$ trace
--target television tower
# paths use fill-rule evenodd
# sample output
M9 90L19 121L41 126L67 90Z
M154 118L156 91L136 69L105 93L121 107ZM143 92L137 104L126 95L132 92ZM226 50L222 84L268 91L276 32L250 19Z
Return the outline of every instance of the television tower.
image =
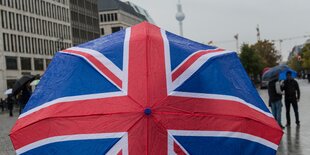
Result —
M182 37L183 35L183 26L182 21L184 20L185 16L186 15L182 12L182 8L180 0L178 0L177 8L176 19L178 22L179 20L180 34Z

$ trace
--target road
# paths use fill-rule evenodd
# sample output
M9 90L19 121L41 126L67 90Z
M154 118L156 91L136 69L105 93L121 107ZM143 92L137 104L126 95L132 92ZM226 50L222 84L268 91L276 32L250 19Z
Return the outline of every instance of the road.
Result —
M299 109L301 125L299 128L294 124L295 120L293 111L291 108L291 121L292 123L290 128L285 128L283 137L279 147L277 155L306 155L310 154L310 116L308 113L310 109L310 84L308 84L306 80L299 80L298 82L300 86L301 92L301 98L299 104ZM17 110L14 112L15 116L13 117L9 117L7 112L0 112L0 155L15 155L11 142L8 136L10 130L17 118ZM268 96L266 88L265 90L257 90L266 104L268 100ZM285 107L283 107L282 112L282 124L286 124L285 111Z

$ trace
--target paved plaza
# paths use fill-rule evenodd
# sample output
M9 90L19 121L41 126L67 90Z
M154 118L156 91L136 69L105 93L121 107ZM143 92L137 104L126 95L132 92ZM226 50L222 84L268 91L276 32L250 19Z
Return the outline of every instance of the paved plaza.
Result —
M13 152L13 147L10 140L8 135L11 128L14 124L17 119L18 115L18 109L15 109L14 112L14 117L9 117L9 115L8 111L2 112L0 110L0 155L15 155L14 150Z
M301 94L301 98L299 104L298 102L299 106L300 121L301 125L300 127L296 127L294 113L292 107L291 110L291 127L283 129L284 133L284 134L278 150L278 155L309 155L310 153L310 114L309 116L310 108L310 84L305 80L298 80L298 81L300 88ZM268 94L267 90L258 90L265 103L268 103ZM282 124L284 125L286 124L285 111L284 99L282 99L283 104L282 113Z
M300 86L301 92L301 99L299 103L299 109L301 124L299 128L293 123L295 120L292 108L291 110L291 120L292 124L290 128L285 128L283 137L278 150L278 155L306 155L310 154L310 115L308 114L310 107L310 84L305 80L299 80L298 82ZM8 136L10 130L17 118L18 112L16 108L14 112L14 117L9 117L8 113L7 111L3 112L0 111L0 155L13 155L15 154L12 147L11 142ZM258 90L266 104L268 100L267 90ZM285 107L283 107L282 112L282 123L286 125L285 112Z

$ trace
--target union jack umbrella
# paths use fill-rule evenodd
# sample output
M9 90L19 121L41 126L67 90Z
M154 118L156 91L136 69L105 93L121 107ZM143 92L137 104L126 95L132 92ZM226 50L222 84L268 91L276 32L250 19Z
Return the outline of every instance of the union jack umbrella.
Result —
M253 86L242 66L235 52L201 44L181 37L166 31L148 23L145 22L119 32L61 51L56 54L29 101L10 133L11 140L17 153L25 155L31 154L80 154L131 154L135 155L146 154L223 154L227 155L254 154L276 154L277 149L283 133Z

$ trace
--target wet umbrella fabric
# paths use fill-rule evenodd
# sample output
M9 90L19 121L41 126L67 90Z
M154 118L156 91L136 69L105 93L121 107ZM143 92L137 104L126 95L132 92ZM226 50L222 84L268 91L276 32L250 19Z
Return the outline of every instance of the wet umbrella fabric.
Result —
M7 95L12 94L12 88L8 89L7 89L4 94Z
M38 79L37 80L33 80L30 84L31 86L35 86L39 84L38 83L41 81Z
M243 68L236 53L198 43L181 37L145 22L135 26L89 42L61 51L56 54L18 120L11 131L10 136L15 149L18 154L45 154L49 153L58 154L265 154L275 154L283 133L256 91Z
M286 65L279 65L271 68L263 74L262 79L262 80L266 81L270 81L276 78L277 75L281 75L280 74L289 70L292 70Z
M33 81L35 77L36 76L30 75L26 75L22 76L19 80L17 80L13 86L12 90L12 94L15 95L16 95L24 88L27 83Z
M297 72L291 69L289 69L282 71L279 75L279 80L286 80L286 74L289 70L292 74L291 75L292 78L296 78L297 76Z

